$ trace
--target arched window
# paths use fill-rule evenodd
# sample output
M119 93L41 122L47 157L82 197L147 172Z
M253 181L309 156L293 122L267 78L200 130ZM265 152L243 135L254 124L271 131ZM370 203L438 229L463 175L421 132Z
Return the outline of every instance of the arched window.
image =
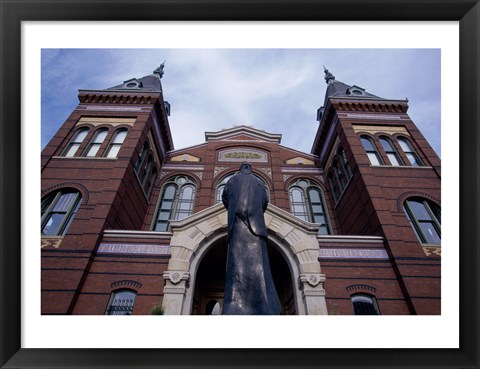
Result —
M216 195L216 203L221 203L222 201L222 195L226 184L231 177L233 177L234 173L233 173L226 176L221 180L217 186Z
M345 150L344 149L340 147L337 152L338 158L343 168L347 181L352 177L352 172L346 156Z
M441 211L438 205L428 200L418 197L407 199L404 204L404 210L409 220L412 227L421 243L434 244L441 244Z
M169 220L180 220L192 214L195 200L196 187L193 180L185 176L178 176L170 179L163 187L161 199L153 229L156 231L167 231L169 227Z
M149 197L154 184L157 176L158 174L156 167L154 169L153 167L152 173L149 177L146 183L145 193L146 193L147 198Z
M81 196L78 191L70 189L66 189L53 192L42 199L41 230L43 236L61 236L65 234L73 219L80 205L81 200Z
M390 139L384 136L383 136L379 138L381 144L386 153L389 160L392 166L400 166L404 165L404 164L397 151Z
M331 169L328 174L327 178L331 188L334 199L336 201L339 199L340 195L340 190L338 186L338 184L335 178L334 177L333 169Z
M339 186L340 192L343 192L346 186L346 179L343 173L343 169L339 166L339 163L337 159L335 159L332 164L332 167L335 174L335 177Z
M149 155L146 166L145 167L145 171L144 169L141 179L141 183L143 187L145 184L145 182L148 177L150 173L150 171L153 165L153 156L151 155Z
M407 139L403 137L398 137L398 142L400 146L404 152L407 158L412 166L424 166L424 164L419 157L415 151L410 141Z
M76 153L78 149L87 135L89 130L88 128L79 128L75 133L67 145L62 154L62 156L69 157L73 157Z
M132 315L136 297L136 292L132 290L122 289L123 290L114 291L111 296L107 307L105 315Z
M110 158L116 158L123 143L127 135L128 131L127 129L120 129L115 132L115 133L112 138L106 151L104 156Z
M138 175L140 172L141 168L142 168L147 155L149 150L149 146L148 141L146 141L143 146L136 163L135 164L135 171Z
M372 165L382 165L383 161L381 157L378 152L378 150L375 144L371 138L367 136L361 136L360 138L363 146Z
M95 133L93 137L90 141L86 149L83 154L83 156L88 157L95 157L102 144L106 137L108 132L108 129L100 129L95 132Z
M351 299L353 306L355 315L380 315L380 314L377 302L374 296L366 294L356 294L352 295Z
M317 186L309 180L305 179L299 179L290 185L289 192L291 210L292 214L303 220L314 223L321 224L318 234L330 234L330 230L328 218L325 209L324 204L323 195L319 187Z
M216 191L216 195L215 202L216 204L222 202L222 196L224 188L229 179L233 177L238 172L229 174L222 178L222 180L218 183ZM267 196L269 197L269 190L268 186L265 181L261 177L254 173L251 173L260 180L261 180L264 185L267 192Z

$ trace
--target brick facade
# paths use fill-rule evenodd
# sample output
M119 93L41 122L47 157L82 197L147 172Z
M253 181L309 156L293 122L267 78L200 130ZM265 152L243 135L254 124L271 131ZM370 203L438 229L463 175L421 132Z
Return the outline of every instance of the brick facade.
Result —
M380 314L440 314L440 244L420 243L404 210L405 200L412 198L422 198L440 206L440 160L407 114L408 102L371 97L327 96L317 135L314 140L311 155L281 145L281 135L262 131L246 126L237 126L217 132L206 132L206 141L190 148L174 150L162 91L127 90L119 88L99 91L80 91L79 104L42 152L42 200L67 188L81 195L80 205L63 235L42 235L42 314L105 314L114 291L133 291L136 295L132 314L149 314L155 304L162 303L167 289L182 286L193 302L182 310L192 314L204 314L209 297L221 300L225 242L222 221L185 225L190 217L165 231L156 231L155 226L167 184L178 178L186 178L194 188L193 215L214 210L222 218L222 208L216 204L217 190L224 177L237 171L242 161L251 161L255 175L262 179L268 189L271 206L269 232L279 240L269 243L273 272L286 314L305 314L297 300L308 283L325 302L328 314L354 314L352 296L360 294L374 298ZM290 189L299 184L303 179L320 191L330 234L317 235L316 266L313 270L304 261L300 262L297 277L291 264L303 256L293 249L296 240L290 229L275 230L275 224L294 224L301 222L292 215ZM175 275L175 267L182 259L170 245L180 238L186 228L189 233L184 245L201 237L206 260L190 259L188 273ZM384 163L372 166L360 139L366 135L375 143ZM383 136L390 139L405 165L395 166L388 163L388 154L379 141ZM407 137L423 164L414 167L398 142L398 137ZM108 132L94 157L83 157L98 130L104 128ZM73 156L66 156L65 151L80 128L88 128L88 133ZM107 155L116 133L124 128L128 131L116 157ZM334 189L333 176L345 176L343 189ZM314 224L302 223L305 235L320 229ZM56 209L49 207L43 220ZM346 162L347 168L333 168ZM281 223L277 215L289 219Z

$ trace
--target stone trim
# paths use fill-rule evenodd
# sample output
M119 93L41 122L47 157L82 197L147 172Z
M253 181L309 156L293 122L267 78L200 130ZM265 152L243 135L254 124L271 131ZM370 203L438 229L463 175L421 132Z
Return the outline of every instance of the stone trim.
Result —
M111 284L111 288L114 289L118 289L124 287L133 287L137 289L139 289L142 287L142 283L136 281L130 280L119 280L121 281L112 282Z
M365 284L354 284L356 285L351 285L346 287L347 292L352 293L352 294L355 293L367 292L368 293L375 294L376 290L376 288Z
M42 237L41 240L41 248L51 247L52 248L58 249L63 239L63 235L62 237Z
M123 118L101 117L81 117L76 124L76 126L82 125L83 124L87 124L95 126L104 125L118 126L119 125L126 125L133 126L136 120L136 118Z
M48 189L42 190L41 196L42 198L46 195L54 191L65 188L73 188L77 190L81 193L82 199L82 204L85 205L88 203L89 197L89 192L87 188L83 185L79 183L71 182L63 182L65 183L60 183L47 188Z
M337 248L329 249L325 249L321 248L319 252L319 259L325 259L332 258L339 259L337 258L348 259L387 259L389 258L386 250L380 249L335 249Z
M422 197L432 201L433 202L440 206L441 202L441 201L434 197L426 193L418 191L410 191L404 193L400 195L397 201L397 209L398 211L403 213L403 205L406 200L411 197Z
M439 246L422 246L422 248L426 256L434 256L441 257L441 247Z
M160 255L170 255L170 246L161 245L141 244L128 244L124 243L120 244L112 243L100 243L97 253L127 254L137 254Z

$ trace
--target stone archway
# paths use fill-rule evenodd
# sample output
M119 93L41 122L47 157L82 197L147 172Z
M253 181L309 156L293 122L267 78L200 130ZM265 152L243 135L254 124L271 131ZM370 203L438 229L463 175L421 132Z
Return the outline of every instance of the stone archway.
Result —
M165 283L163 305L165 314L178 315L188 315L192 313L194 297L194 287L201 262L213 246L226 236L227 218L227 213L222 204L218 204L180 221L172 221L171 258L167 269L164 274ZM285 259L291 274L295 304L295 311L301 315L327 315L324 287L325 277L321 272L318 260L319 248L316 236L318 226L305 222L270 204L265 213L265 219L269 234L269 241Z
M227 238L225 233L224 237L218 239L214 242L200 262L195 275L195 283L188 288L193 288L193 299L191 313L193 315L210 315L218 312L212 308L218 304L219 313L223 308L223 301L226 275L227 249ZM291 272L286 260L281 254L277 247L269 239L267 249L269 255L270 265L276 291L282 307L282 314L287 315L296 315L296 308L294 292L295 286L292 279Z

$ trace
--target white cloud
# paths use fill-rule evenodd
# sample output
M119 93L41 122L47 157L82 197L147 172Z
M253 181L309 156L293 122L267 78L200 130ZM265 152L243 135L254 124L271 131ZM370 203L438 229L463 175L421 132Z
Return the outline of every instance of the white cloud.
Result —
M131 78L139 78L151 73L166 59L165 75L162 80L164 98L172 104L170 123L176 149L203 142L205 130L213 131L239 124L245 124L283 135L282 143L302 151L309 152L317 129L316 110L323 104L326 87L323 70L323 64L341 81L347 84L359 86L381 97L400 99L409 97L411 117L439 154L440 150L438 114L433 114L440 109L439 93L440 66L439 53L433 50L371 49L90 49L53 50L43 51L42 79L44 91L42 122L42 131L51 136L76 105L78 89L101 89L111 87ZM47 139L44 135L42 145L46 144Z

